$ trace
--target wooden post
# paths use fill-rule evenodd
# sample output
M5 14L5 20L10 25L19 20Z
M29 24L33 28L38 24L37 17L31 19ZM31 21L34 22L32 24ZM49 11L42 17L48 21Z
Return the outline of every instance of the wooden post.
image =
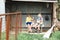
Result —
M20 12L20 33L22 30L22 14Z
M0 40L1 40L1 36L2 26L2 18L0 18Z
M7 15L6 18L6 40L9 40L9 32L10 28L9 30L10 26L10 15Z
M17 40L18 28L18 15L16 13L16 22L15 33L15 40Z
M53 24L57 22L57 18L56 15L57 17L56 10L57 6L56 3L53 3Z

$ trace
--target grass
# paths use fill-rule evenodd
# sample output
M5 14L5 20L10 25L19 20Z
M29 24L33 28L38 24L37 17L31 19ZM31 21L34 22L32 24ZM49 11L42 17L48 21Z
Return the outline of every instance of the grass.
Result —
M60 40L60 31L55 31L57 32L52 33L52 37L51 35L50 40Z
M19 33L17 37L18 39L19 40L60 40L60 31L55 31L57 32L52 33L51 37L49 39L45 39L41 38L44 36L40 34L31 34L23 33ZM2 40L6 40L6 38L5 35L6 37L5 33L2 33ZM15 39L14 35L11 35L10 33L10 38L8 39L12 40L16 40Z
M2 33L2 38L1 36L2 39L0 40L6 40L6 33L4 33L6 32ZM14 38L15 40L14 35L9 35L9 40L14 40Z
M38 34L29 34L23 33L19 33L17 37L18 40L42 40L42 35ZM2 40L6 40L6 38L5 35L6 37L5 33L2 33ZM15 40L15 39L14 35L11 35L11 33L9 39L11 40Z
M42 40L42 36L44 35L38 34L19 34L18 39L19 40ZM20 39L20 37L21 37L21 38Z

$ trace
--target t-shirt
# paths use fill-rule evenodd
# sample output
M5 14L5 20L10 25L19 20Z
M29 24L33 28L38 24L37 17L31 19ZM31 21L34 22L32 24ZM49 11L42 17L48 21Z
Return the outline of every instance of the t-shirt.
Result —
M26 20L26 22L31 22L32 20L32 18L31 17L27 17Z
M40 22L44 20L43 19L42 17L38 17L37 22L37 23L41 23L42 24L44 22Z

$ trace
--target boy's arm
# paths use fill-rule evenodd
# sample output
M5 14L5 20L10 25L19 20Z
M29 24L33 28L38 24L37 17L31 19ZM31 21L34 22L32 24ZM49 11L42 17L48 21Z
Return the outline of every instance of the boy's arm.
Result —
M34 17L30 19L33 19L30 21L34 21Z
M40 22L42 25L43 21L43 17Z

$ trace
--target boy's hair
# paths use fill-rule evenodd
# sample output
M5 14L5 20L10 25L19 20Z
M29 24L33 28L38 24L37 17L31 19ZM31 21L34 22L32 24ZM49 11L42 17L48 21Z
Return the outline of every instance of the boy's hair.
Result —
M27 16L32 16L29 14L27 14Z
M39 13L38 16L42 14L40 13Z
M41 13L38 13L38 16L40 14L41 16Z

